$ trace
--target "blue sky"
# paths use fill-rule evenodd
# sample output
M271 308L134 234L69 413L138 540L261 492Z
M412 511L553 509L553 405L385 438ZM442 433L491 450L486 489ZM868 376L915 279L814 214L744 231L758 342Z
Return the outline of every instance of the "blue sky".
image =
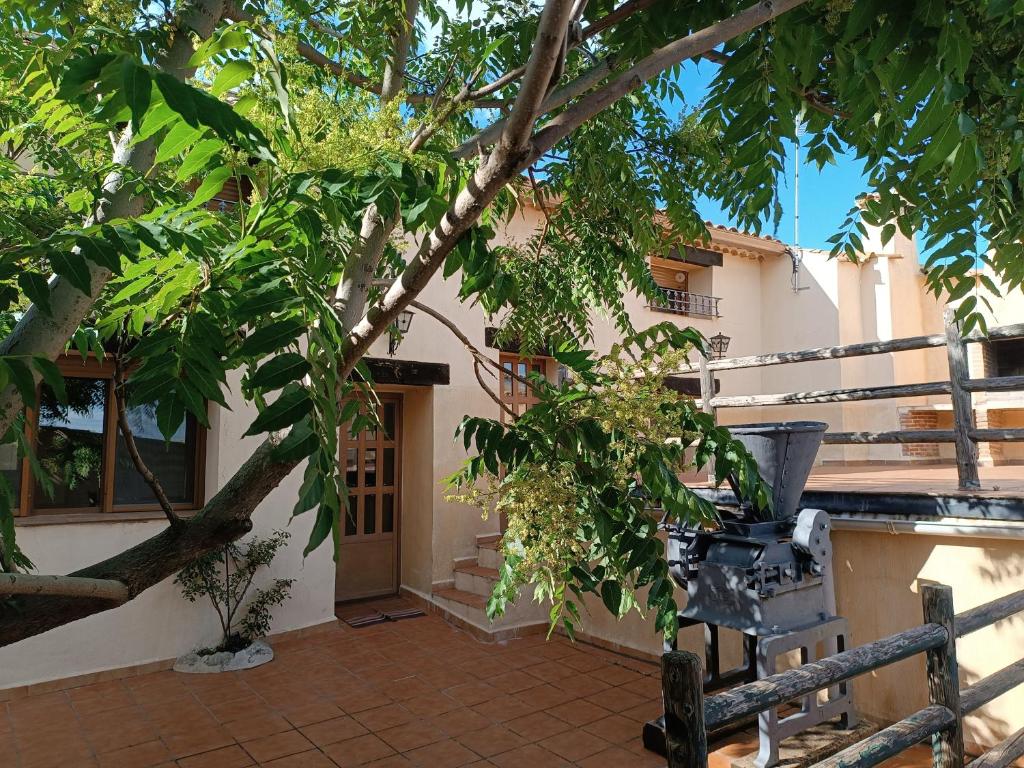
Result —
M836 164L819 171L814 163L803 162L800 171L800 246L808 248L830 249L827 239L837 233L856 197L868 188L860 169L861 165L851 157L839 157ZM698 63L686 62L680 80L687 97L686 109L691 109L700 102L718 66L704 61ZM785 185L779 195L784 212L777 231L773 231L770 223L762 233L775 236L787 243L794 243L794 163L791 158L787 165ZM699 209L704 217L718 224L735 225L715 202L705 199L700 202ZM682 104L670 105L670 110L680 111Z

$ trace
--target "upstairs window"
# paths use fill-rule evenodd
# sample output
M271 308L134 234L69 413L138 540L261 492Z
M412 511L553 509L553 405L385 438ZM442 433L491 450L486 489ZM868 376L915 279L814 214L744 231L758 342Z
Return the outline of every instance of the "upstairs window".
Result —
M528 379L530 374L538 374L546 379L548 358L540 357L527 357L503 352L499 359L503 371L501 377L501 400L515 415L522 415L530 407L540 401L531 387L523 380ZM509 415L502 410L502 421Z
M160 507L148 485L136 469L119 428L113 389L113 364L92 359L83 362L80 357L68 356L57 361L65 380L67 403L61 403L46 384L39 387L37 408L26 410L27 431L40 465L53 484L53 496L48 495L25 461L19 461L12 446L5 446L0 456L0 467L13 490L20 515L159 511ZM157 426L154 403L127 407L127 417L141 458L160 481L173 506L183 511L202 507L202 464L205 433L190 413L169 441L165 441Z

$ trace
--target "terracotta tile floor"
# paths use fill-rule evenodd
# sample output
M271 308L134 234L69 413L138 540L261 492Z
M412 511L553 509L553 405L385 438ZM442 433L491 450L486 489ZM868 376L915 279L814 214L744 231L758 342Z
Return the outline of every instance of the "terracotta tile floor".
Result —
M249 768L347 768L351 766L453 768L470 765L539 768L576 765L582 768L664 766L663 760L641 749L641 723L660 712L660 681L657 667L587 646L535 637L484 645L434 615L355 629L343 624L338 628L275 644L276 661L253 670L217 675L190 675L161 672L0 703L0 764L5 768Z
M546 642L538 636L494 644L482 644L434 615L354 629L344 624L314 635L275 643L275 661L250 671L213 675L191 675L161 672L0 703L0 767L5 768L282 768L455 768L466 766L512 768L640 768L666 765L662 759L641 748L641 724L660 713L660 680L658 666L559 638ZM730 768L732 760L757 750L756 730L748 729L714 745L708 768ZM928 768L931 751L920 747L894 761L886 768Z

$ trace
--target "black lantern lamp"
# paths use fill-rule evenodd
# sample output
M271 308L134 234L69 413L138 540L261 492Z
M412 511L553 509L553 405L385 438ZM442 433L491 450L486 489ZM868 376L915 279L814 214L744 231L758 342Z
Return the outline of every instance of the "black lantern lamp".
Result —
M394 356L401 341L405 334L409 331L414 313L404 309L399 315L397 319L390 327L388 352L390 356Z
M719 332L708 340L710 349L710 355L711 359L720 360L724 358L731 340L731 338Z

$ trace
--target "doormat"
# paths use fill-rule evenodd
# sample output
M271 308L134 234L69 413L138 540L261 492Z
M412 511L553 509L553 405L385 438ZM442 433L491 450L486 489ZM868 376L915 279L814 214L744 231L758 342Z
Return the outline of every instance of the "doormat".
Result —
M378 611L374 610L360 615L354 615L341 617L345 623L354 628L359 628L382 623L388 620L386 616Z
M391 621L397 621L424 616L424 612L417 608L412 607L408 608L403 608L384 611L384 616Z
M360 604L337 606L336 611L336 616L353 628L358 628L375 625L388 621L398 621L422 616L426 614L410 602L397 598L391 598Z

